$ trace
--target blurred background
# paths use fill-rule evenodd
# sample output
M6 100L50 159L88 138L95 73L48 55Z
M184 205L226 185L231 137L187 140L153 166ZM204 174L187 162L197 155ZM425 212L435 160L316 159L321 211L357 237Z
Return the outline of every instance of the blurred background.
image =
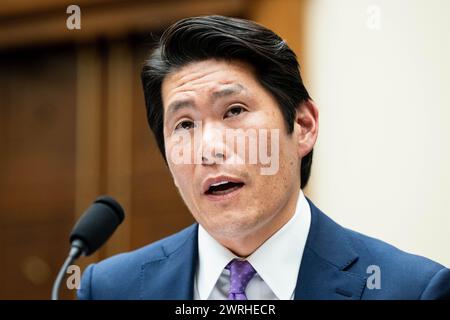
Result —
M132 250L177 231L194 221L177 193L147 124L139 75L142 64L157 37L168 25L183 17L208 14L218 14L252 19L272 29L284 38L299 57L305 83L320 110L320 131L314 159L311 181L305 193L327 214L345 226L389 242L407 251L426 256L445 265L450 266L450 46L450 2L445 0L153 0L79 0L75 2L62 0L0 0L0 299L49 299L53 281L68 251L68 235L75 221L99 194L108 194L117 198L126 209L127 219L102 249L92 256L77 261L81 267L120 252ZM65 12L70 4L77 4L81 12L80 29L67 29L67 20L74 11ZM64 288L60 295L71 300L75 293Z

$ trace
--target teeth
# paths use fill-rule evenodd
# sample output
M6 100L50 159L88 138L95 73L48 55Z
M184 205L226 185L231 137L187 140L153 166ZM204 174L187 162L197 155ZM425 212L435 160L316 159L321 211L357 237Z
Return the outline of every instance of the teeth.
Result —
M209 185L214 187L228 183L230 182L228 181L223 181L213 184Z

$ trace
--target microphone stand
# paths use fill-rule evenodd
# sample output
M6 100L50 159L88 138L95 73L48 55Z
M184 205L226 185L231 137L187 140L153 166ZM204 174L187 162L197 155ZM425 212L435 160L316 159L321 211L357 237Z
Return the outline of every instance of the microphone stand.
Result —
M85 247L82 241L77 239L72 242L71 247L69 254L61 268L53 285L51 297L52 300L58 300L59 290L62 280L63 280L66 273L67 268L82 254L84 250L82 249Z

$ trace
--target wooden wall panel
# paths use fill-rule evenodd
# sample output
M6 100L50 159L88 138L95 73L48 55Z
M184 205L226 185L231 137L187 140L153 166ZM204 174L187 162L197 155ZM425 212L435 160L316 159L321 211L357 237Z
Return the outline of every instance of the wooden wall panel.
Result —
M237 15L248 5L246 0L186 0L170 1L154 0L148 1L134 0L110 1L106 4L99 0L93 3L85 1L80 3L81 15L81 30L67 30L66 23L67 15L65 5L53 6L51 11L34 15L30 12L23 16L14 17L14 19L0 19L0 47L11 47L31 44L54 43L70 40L85 42L94 40L99 37L125 37L131 32L143 32L156 29L187 16L213 14Z
M108 47L107 62L107 80L106 85L107 99L107 112L105 113L107 125L107 140L103 142L107 143L106 164L107 174L105 178L106 184L106 193L117 199L121 204L126 214L126 218L120 227L106 245L106 255L109 256L125 251L130 250L130 242L131 232L130 225L132 220L131 199L131 187L132 127L132 59L131 50L127 42L123 41L109 43Z
M54 277L68 249L67 235L73 223L75 173L75 88L74 47L63 47L50 50L40 50L3 53L0 60L1 82L7 90L2 90L0 100L2 136L0 151L1 164L0 171L0 231L2 235L0 263L0 273L4 283L0 290L0 298L48 298Z
M144 61L150 52L150 48L146 36L132 43L134 55L133 60L134 69L133 74L133 159L132 188L132 206L133 212L132 231L132 246L137 247L159 239L180 230L193 222L193 218L185 206L173 183L169 170L163 160L147 122L145 106L142 87L140 79L140 72Z
M103 82L104 64L101 53L97 46L93 45L85 45L76 47L76 152L75 156L76 172L75 199L74 222L77 221L84 212L92 203L95 198L102 193L102 170L104 159L103 143L101 139L104 139L103 132L104 105L103 100ZM79 259L76 263L83 271L88 264L101 260L101 251L97 251L90 256ZM75 292L68 293L70 295L75 298ZM61 292L68 291L62 288Z
M29 46L27 49L0 52L0 298L49 299L52 282L67 253L69 233L75 221L98 195L107 193L117 198L126 209L126 221L109 241L94 256L81 258L77 263L83 268L89 263L101 260L119 252L132 250L169 235L189 225L194 221L178 193L147 123L140 74L141 67L150 50L150 32L159 32L176 19L186 16L212 13L248 17L272 28L286 38L296 51L301 47L298 25L301 14L299 0L283 0L277 6L271 0L251 1L238 0L148 1L118 2L103 8L99 0L95 9L89 12L82 45L73 46L49 45L42 47L30 46L50 40L56 43L79 38L60 29L58 17L46 21L46 14L29 19L0 19L0 47ZM62 298L74 298L74 292L62 289Z

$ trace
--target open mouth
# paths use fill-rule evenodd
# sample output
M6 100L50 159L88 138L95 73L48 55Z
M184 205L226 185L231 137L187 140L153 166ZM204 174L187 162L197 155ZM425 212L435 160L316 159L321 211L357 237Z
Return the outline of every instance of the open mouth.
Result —
M229 194L243 187L244 183L240 182L222 181L221 182L215 183L210 185L208 189L206 190L205 194L210 195L220 196Z

